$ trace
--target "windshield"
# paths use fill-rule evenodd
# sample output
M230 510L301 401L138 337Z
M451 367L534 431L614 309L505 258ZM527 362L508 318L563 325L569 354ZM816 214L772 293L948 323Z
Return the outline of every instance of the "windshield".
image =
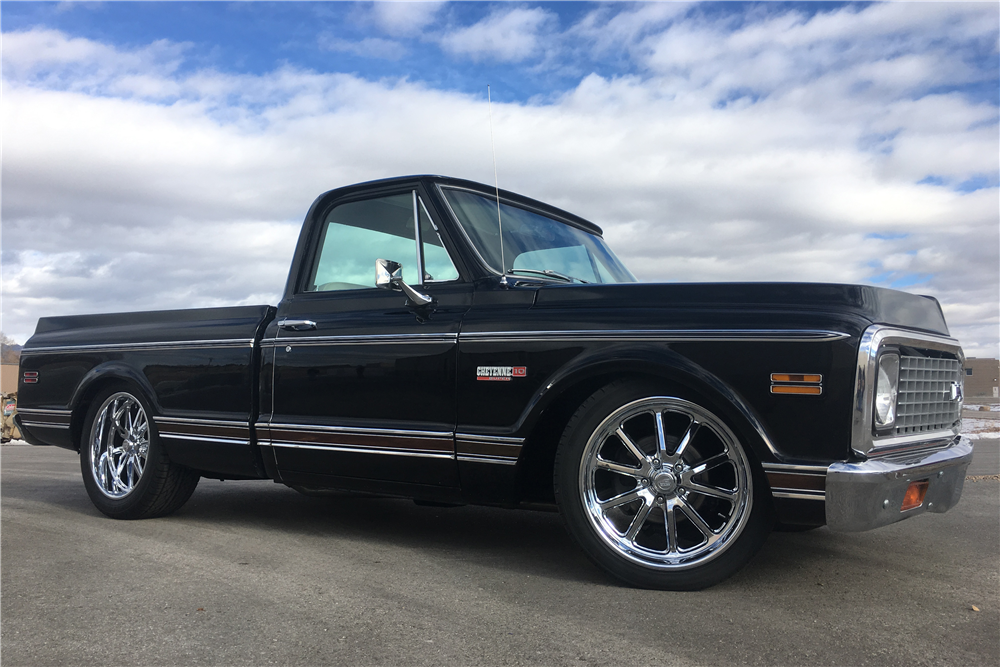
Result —
M637 282L634 277L617 258L600 237L538 213L501 203L500 212L503 228L503 273L530 276L544 275L559 280L592 283ZM501 257L496 199L468 191L449 188L441 188L461 224L484 260L496 271L500 271Z

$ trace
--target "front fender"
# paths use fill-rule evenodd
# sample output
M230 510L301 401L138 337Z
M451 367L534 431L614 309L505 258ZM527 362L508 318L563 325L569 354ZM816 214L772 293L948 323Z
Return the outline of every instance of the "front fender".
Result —
M749 402L723 380L688 358L671 349L655 345L618 344L588 351L574 358L547 379L531 397L520 417L516 429L517 433L528 433L533 429L546 410L581 386L598 387L617 378L631 376L664 381L701 394L714 403L714 407L735 420L742 420L753 432L767 451L756 452L760 458L781 459L779 452L763 426L760 418Z

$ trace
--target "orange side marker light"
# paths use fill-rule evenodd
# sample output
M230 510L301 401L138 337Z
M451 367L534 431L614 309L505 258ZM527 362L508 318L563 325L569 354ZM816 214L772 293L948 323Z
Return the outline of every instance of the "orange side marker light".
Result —
M785 385L771 385L771 393L778 394L791 394L814 395L822 395L822 388L819 386L807 386Z
M929 480L923 480L911 482L907 488L901 507L901 511L905 511L917 508L922 505L929 486Z
M771 376L771 382L798 383L814 383L818 384L822 382L822 374L799 374L773 373Z

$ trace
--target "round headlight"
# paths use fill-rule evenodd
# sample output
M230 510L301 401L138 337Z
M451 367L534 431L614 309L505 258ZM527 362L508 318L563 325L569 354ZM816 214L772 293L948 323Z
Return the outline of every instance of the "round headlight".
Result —
M878 377L875 400L875 425L881 428L890 426L894 423L896 415L896 405L898 386L899 356L887 354L880 358L878 368Z

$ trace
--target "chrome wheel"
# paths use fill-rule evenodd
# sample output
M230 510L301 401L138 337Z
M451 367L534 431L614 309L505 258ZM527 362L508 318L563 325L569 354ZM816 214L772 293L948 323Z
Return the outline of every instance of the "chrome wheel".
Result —
M586 443L579 471L579 490L587 519L602 542L621 556L644 567L664 572L699 567L723 553L741 535L752 510L753 492L750 465L735 435L718 417L698 405L679 398L655 396L636 400L616 409L598 425Z
M90 470L100 491L109 498L120 499L130 494L141 479L146 466L150 440L148 419L142 406L136 398L127 392L117 392L108 397L100 407L94 420L89 437L90 457Z

